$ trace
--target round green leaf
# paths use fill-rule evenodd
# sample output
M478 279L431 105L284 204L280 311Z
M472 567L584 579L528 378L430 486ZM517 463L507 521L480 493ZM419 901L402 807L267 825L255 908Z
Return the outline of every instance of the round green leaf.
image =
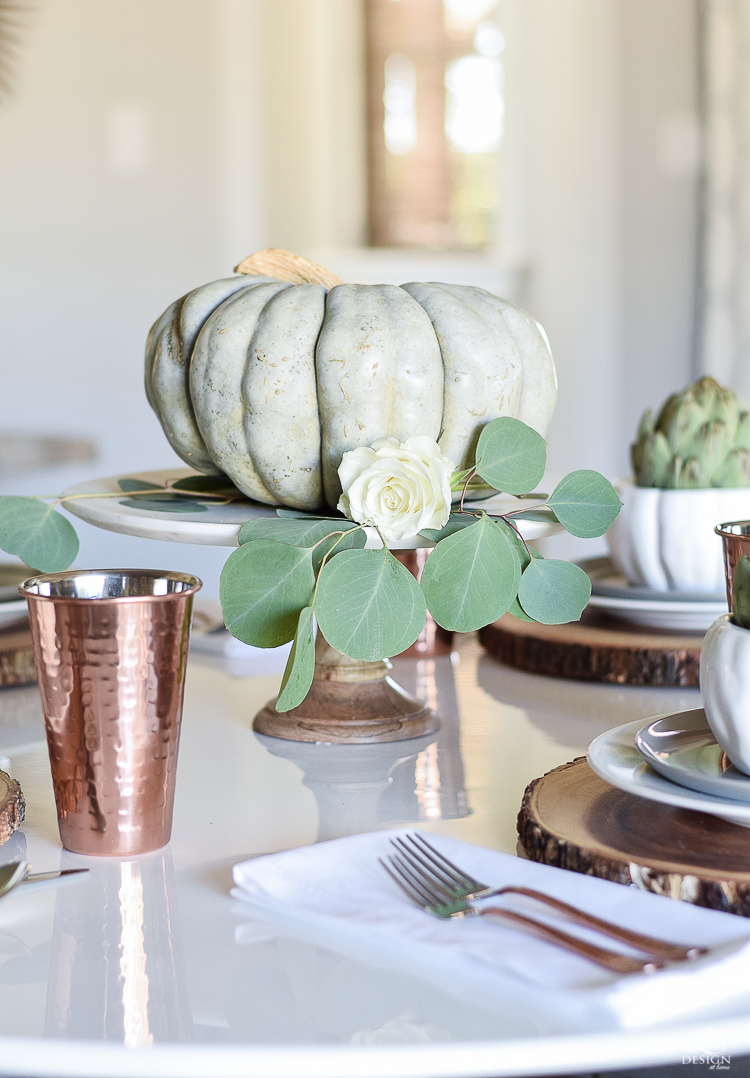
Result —
M546 466L547 444L541 435L521 421L511 417L501 417L489 423L483 428L478 441L476 453L477 469L480 476L495 489L513 494L524 494L532 490L542 478Z
M265 539L245 543L229 556L221 575L220 596L225 623L232 635L246 643L261 647L277 647L293 638L301 610L310 603L314 582L311 553L310 549L302 549Z
M508 611L510 615L518 620L529 622L534 622L534 619L529 616L523 609L520 604L517 597L516 597L511 604Z
M476 518L472 515L452 514L444 526L440 529L425 529L419 533L430 541L436 544L454 533L472 525L476 522Z
M551 524L559 523L559 522L553 510L546 506L537 506L520 512L514 512L513 519L517 521L522 520L538 521Z
M421 583L430 612L437 623L447 629L465 632L477 629L496 620L506 612L517 593L521 571L520 559L502 527L483 515L481 519L473 525L444 539L429 556L422 574Z
M183 496L166 493L162 494L157 493L153 496L148 496L136 498L125 498L120 500L119 504L140 509L156 512L185 513L199 513L207 511L206 504Z
M231 481L227 476L207 475L193 475L182 478L171 483L171 488L177 490L183 490L189 493L199 494L204 493L241 498L245 497L242 493Z
M399 654L412 644L424 627L426 612L424 596L412 574L386 550L347 550L326 563L320 575L315 610L320 628L329 644L344 654L356 659L372 661Z
M284 673L279 694L275 705L277 712L282 713L288 711L297 706L305 699L313 680L315 664L315 649L313 635L313 606L306 606L300 613L293 644Z
M612 484L598 472L591 470L580 470L568 474L556 487L549 499L547 504L567 531L576 536L587 538L596 537L606 532L616 518L621 507L621 502Z
M591 594L591 582L586 573L579 567L571 562L534 558L524 570L518 590L518 599L524 611L536 621L545 624L561 624L578 620L586 606Z
M79 541L75 530L69 521L51 507L33 498L14 496L2 496L0 500L0 547L7 552L18 556L28 565L44 573L61 571L68 568L78 554Z
M355 523L347 520L336 521L308 519L281 519L277 517L263 517L249 519L242 527L239 534L239 543L242 545L253 540L263 538L299 547L315 547L313 554L313 569L317 573L324 555L335 546L336 553L345 549L364 548L366 541L365 531ZM318 543L330 535L330 540ZM337 533L343 532L347 533L342 537Z
M118 480L118 485L122 491L126 492L141 491L163 491L166 489L162 486L134 478L126 477Z

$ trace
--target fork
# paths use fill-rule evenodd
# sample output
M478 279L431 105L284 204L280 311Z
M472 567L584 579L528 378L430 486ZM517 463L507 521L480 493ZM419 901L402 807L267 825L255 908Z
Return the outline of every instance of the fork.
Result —
M468 900L499 896L506 894L520 894L539 901L564 914L574 923L589 928L651 956L673 962L691 961L707 953L708 947L685 947L630 930L607 921L542 892L519 886L507 886L495 889L478 881L464 872L431 845L422 835L415 833L391 841L417 872L426 872L431 881L452 898Z
M669 955L648 953L648 958L631 957L610 951L519 913L495 907L478 908L470 905L466 890L477 898L505 891L493 892L489 887L466 875L424 840L427 851L421 850L414 840L422 836L406 836L421 854L418 858L403 839L390 840L398 852L388 857L389 865L379 858L381 865L406 895L421 908L436 917L445 918L491 915L502 918L526 929L545 940L572 952L616 973L653 973L675 960L674 946L656 940L655 944L669 948ZM630 944L631 938L648 939L601 921L618 940L625 934ZM600 920L560 902L560 907L586 919L579 922L597 926ZM538 893L526 888L508 888L507 890L536 897ZM434 866L425 862L424 853L437 864L441 874L437 876ZM440 862L445 862L451 871L450 883L446 884L446 872ZM455 883L454 875L464 880L463 889Z

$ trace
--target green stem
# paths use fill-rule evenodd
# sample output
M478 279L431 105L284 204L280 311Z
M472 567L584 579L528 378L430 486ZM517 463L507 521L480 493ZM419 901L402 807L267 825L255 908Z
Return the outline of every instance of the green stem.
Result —
M351 534L357 530L362 530L366 525L359 524L357 527L340 532L335 531L324 537L310 549L314 550L320 543L324 542L333 535L339 534L338 539L322 558L320 567L317 574L313 596L311 605L314 611L319 583L322 572L328 560L333 554L336 548L346 535Z
M506 524L514 530L523 544L530 560L534 559L527 542L513 520L509 519L512 514L508 514L500 517Z
M465 480L463 488L459 505L459 511L463 513L464 511L463 506L464 500L468 486L475 473L476 475L476 467L470 471Z

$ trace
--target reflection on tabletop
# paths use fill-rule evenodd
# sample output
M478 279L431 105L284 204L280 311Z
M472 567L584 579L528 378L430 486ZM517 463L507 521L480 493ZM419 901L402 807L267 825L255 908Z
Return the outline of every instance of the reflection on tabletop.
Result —
M44 1029L45 1035L113 1040L132 1047L152 1044L155 1040L190 1041L192 1022L182 963L180 932L174 930L176 919L174 876L170 848L132 860L82 857L63 851L62 868L87 867L90 878L76 886L59 887L56 899Z
M392 676L408 692L426 703L440 715L441 726L438 732L407 740L366 745L320 744L281 740L259 734L255 735L268 752L296 763L305 774L304 785L313 791L318 806L319 818L317 840L322 841L379 828L388 823L461 818L469 814L460 745L460 720L450 655L443 655L432 659L394 660Z
M483 651L477 663L477 683L487 694L500 703L522 708L530 722L554 741L577 750L577 755L583 755L594 737L615 726L661 714L693 709L700 706L700 689L631 686L578 681L524 673L503 665Z

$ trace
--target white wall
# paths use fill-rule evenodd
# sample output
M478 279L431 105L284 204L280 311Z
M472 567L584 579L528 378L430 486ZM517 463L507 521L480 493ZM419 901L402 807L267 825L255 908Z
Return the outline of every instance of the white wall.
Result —
M626 453L640 412L688 382L691 369L696 192L695 156L689 144L696 120L696 62L694 4L681 0L504 0L503 15L507 36L507 135L504 153L506 182L499 242L506 262L523 270L527 281L524 302L546 326L558 366L561 395L549 435L551 456L559 470L590 466L615 476L630 471Z
M101 449L97 462L57 474L24 476L1 489L44 494L75 478L170 465L175 459L145 399L142 383L143 348L149 324L172 299L200 283L230 272L235 261L256 248L255 217L240 218L235 251L228 240L227 208L243 201L231 188L231 177L243 173L243 162L225 160L249 111L242 97L251 89L232 84L227 55L234 41L219 17L228 13L210 0L44 0L28 21L15 93L0 109L0 231L2 235L0 304L2 381L0 425L4 430L74 433L93 439ZM112 535L81 525L81 564L148 564L194 569L205 576L211 591L227 551L185 549Z

